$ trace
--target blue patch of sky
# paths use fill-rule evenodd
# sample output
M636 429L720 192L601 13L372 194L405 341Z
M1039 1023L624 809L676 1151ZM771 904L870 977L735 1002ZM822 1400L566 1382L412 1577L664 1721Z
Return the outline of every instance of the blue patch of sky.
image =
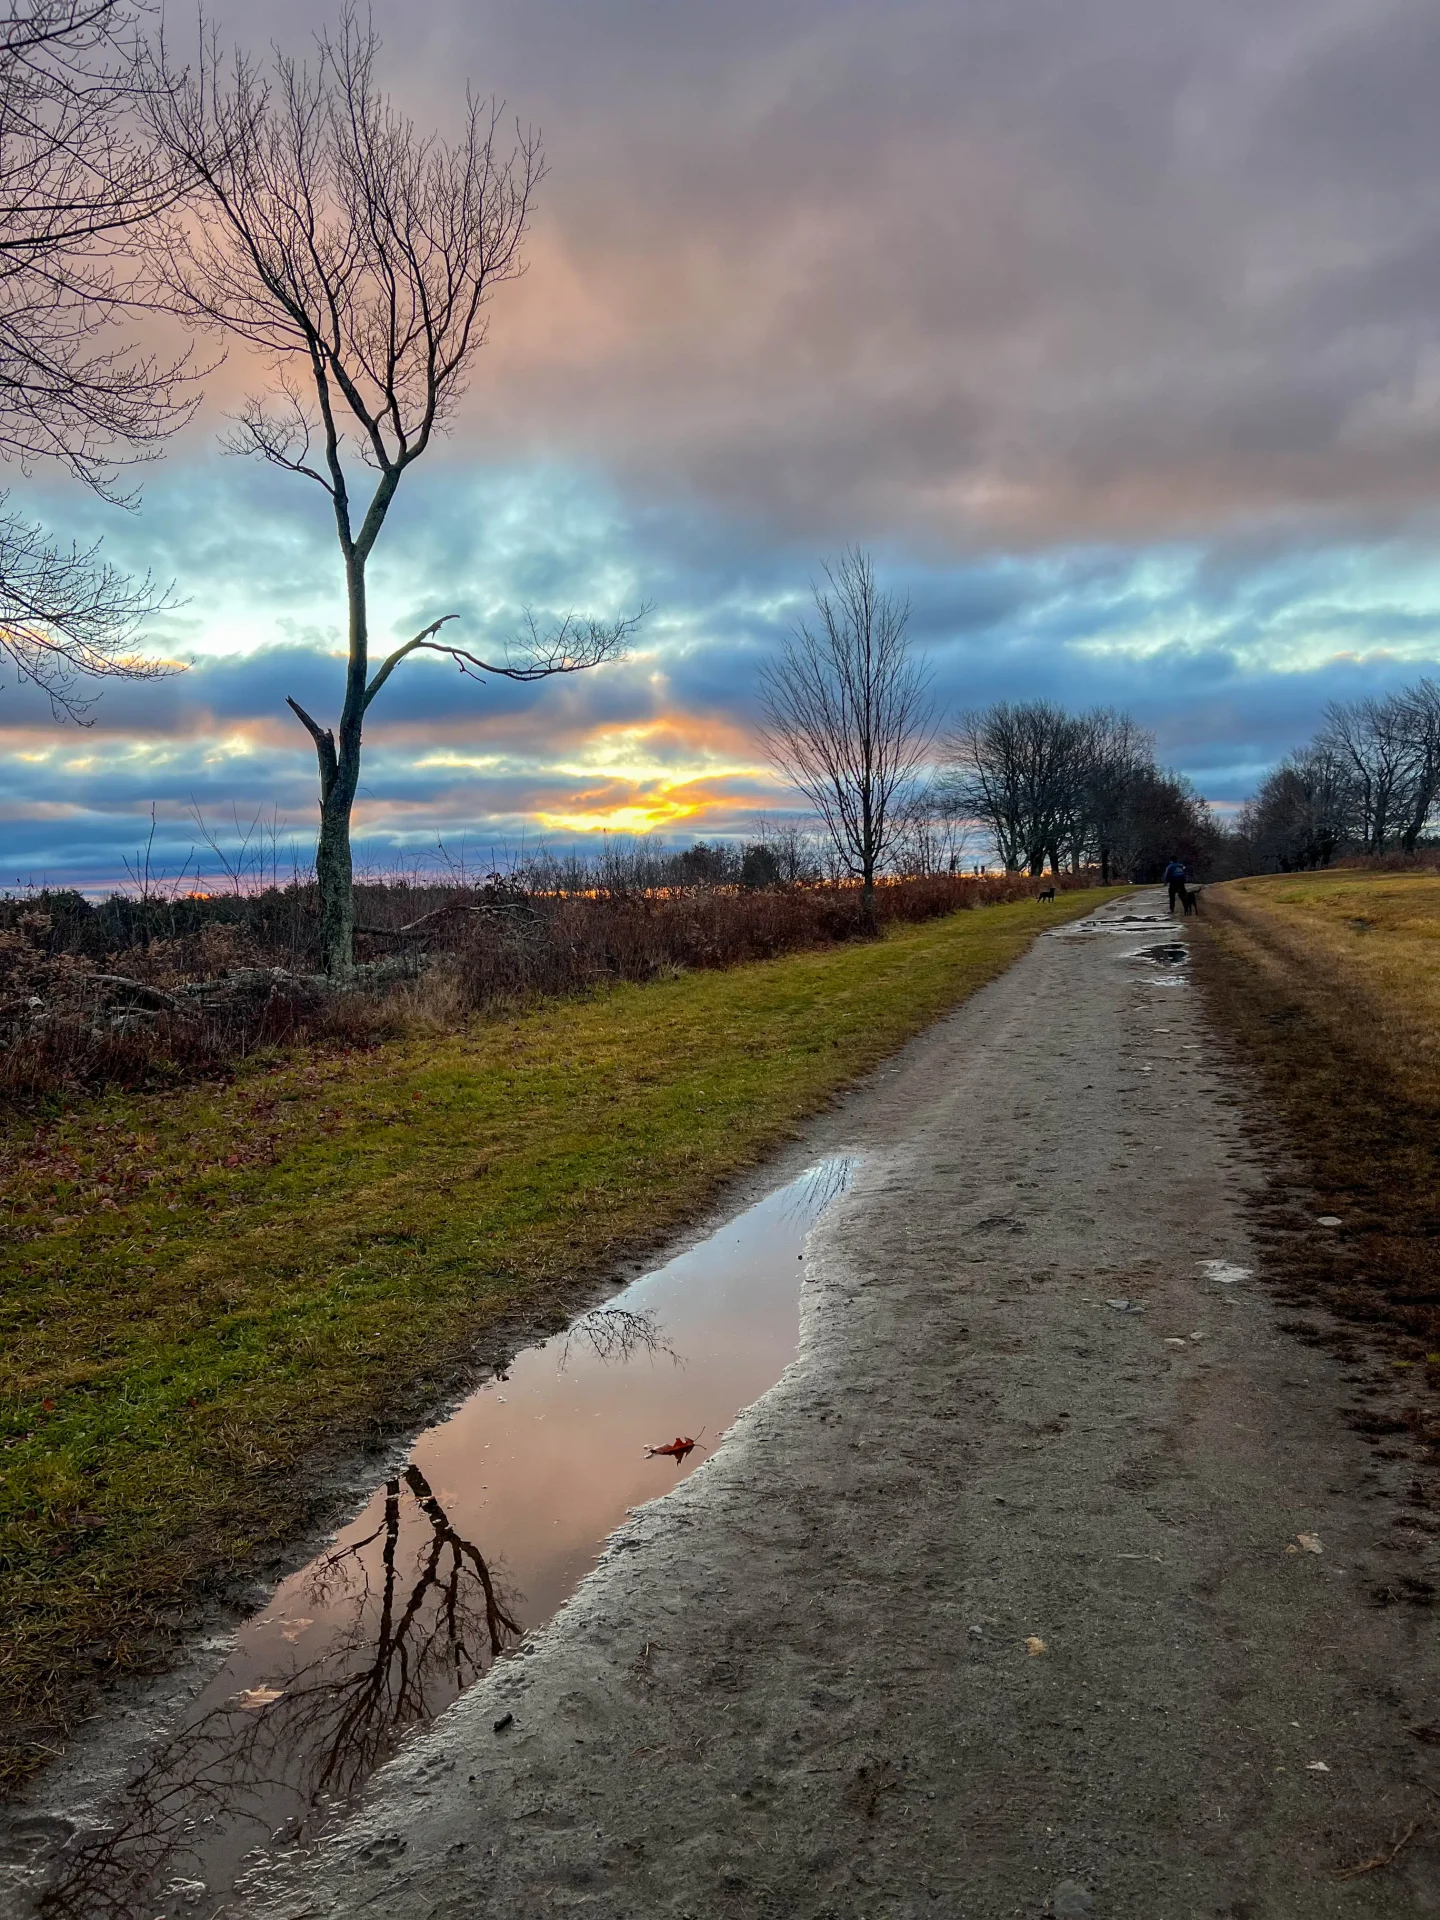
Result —
M534 791L594 780L585 737L672 712L721 731L754 726L756 665L805 606L821 557L766 528L690 504L627 496L592 471L553 463L488 469L450 454L406 483L372 565L374 652L444 612L458 612L454 637L479 651L501 652L531 607L543 623L572 611L611 618L647 600L654 607L629 664L559 685L466 684L440 660L410 662L377 704L363 797L376 820L372 849L412 853L445 832L512 837L525 830ZM879 551L887 582L911 595L914 636L933 662L937 697L951 712L1005 698L1124 706L1157 732L1162 755L1218 802L1238 801L1268 766L1312 731L1328 700L1387 690L1432 669L1440 653L1440 561L1420 538L1309 543L1275 538L917 557L892 543ZM328 504L315 488L238 462L205 458L158 474L139 513L126 517L57 493L41 503L55 525L82 538L101 529L117 562L175 580L183 605L155 626L158 649L193 665L163 683L109 685L87 732L61 728L25 689L0 689L0 796L7 854L0 882L37 875L116 878L156 806L165 861L177 865L192 841L191 801L222 821L277 807L299 843L313 818L313 761L283 706L289 692L327 719L339 698L343 602Z

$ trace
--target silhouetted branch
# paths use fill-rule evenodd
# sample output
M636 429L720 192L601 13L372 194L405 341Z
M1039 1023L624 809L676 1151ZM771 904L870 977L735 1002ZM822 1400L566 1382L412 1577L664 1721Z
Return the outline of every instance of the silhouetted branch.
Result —
M0 456L21 465L52 458L108 498L116 467L154 456L162 440L194 410L187 362L170 365L113 342L113 328L130 306L128 286L116 270L132 232L174 204L180 180L167 155L139 133L132 111L146 88L137 12L122 0L9 0L0 23Z
M156 587L150 574L136 581L99 558L99 544L66 547L49 539L40 528L5 510L7 496L0 492L0 657L9 659L20 681L35 684L46 696L55 715L82 722L93 699L79 684L86 678L154 679L183 670L178 665L144 658L135 650L145 621L175 605L171 593Z

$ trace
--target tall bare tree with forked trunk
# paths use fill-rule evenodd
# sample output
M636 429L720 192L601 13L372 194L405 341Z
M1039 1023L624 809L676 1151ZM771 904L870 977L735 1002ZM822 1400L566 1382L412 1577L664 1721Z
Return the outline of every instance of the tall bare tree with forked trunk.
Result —
M316 485L328 496L341 552L348 608L348 659L338 725L325 727L291 699L288 703L312 738L319 763L320 817L316 862L325 966L341 978L353 968L352 823L366 713L397 667L417 651L447 655L465 672L526 682L587 669L619 654L640 615L605 622L568 617L548 633L535 626L500 660L490 661L441 636L452 614L434 620L375 664L370 656L366 569L402 479L452 416L485 335L485 309L495 290L522 271L522 244L542 163L538 140L522 134L508 148L498 133L498 109L468 96L463 132L453 142L419 130L377 87L377 37L347 9L308 65L277 53L266 71L241 52L226 58L211 34L194 69L177 71L159 50L150 113L157 141L189 183L188 205L165 223L155 273L156 292L190 323L245 342L270 360L277 373L274 391L245 403L228 444Z

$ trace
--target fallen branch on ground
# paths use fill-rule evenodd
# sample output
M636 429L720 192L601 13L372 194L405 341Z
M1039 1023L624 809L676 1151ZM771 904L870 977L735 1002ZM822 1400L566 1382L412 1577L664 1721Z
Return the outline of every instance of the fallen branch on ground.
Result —
M1374 1856L1351 1867L1336 1871L1333 1877L1341 1882L1372 1872L1388 1868L1421 1825L1421 1820L1417 1816L1388 1853Z

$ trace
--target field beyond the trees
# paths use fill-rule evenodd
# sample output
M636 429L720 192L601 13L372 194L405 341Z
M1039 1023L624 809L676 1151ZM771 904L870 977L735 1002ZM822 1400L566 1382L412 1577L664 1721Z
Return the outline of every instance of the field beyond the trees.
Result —
M150 1662L228 1577L263 1563L325 1506L310 1469L379 1430L395 1430L463 1376L497 1322L556 1325L621 1255L643 1251L704 1209L720 1185L918 1030L1001 972L1044 927L1092 908L1116 890L1096 890L969 911L797 956L608 990L361 1051L309 1049L246 1064L227 1081L153 1094L113 1093L59 1120L11 1122L0 1159L7 1205L0 1228L0 1342L6 1470L0 1508L0 1611L8 1624L0 1697L9 1780L35 1767L69 1726L88 1679Z

